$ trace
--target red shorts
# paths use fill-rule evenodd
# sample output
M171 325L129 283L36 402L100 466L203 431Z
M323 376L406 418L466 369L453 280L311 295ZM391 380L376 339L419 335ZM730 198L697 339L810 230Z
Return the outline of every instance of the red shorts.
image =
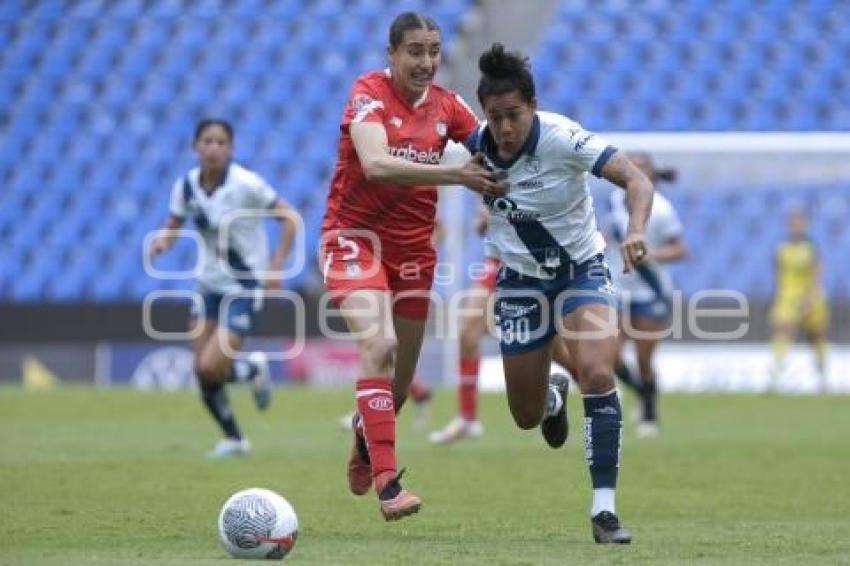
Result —
M495 292L496 288L496 285L501 264L500 260L488 256L484 261L484 270L477 273L474 279L477 286L485 288L491 293Z
M399 246L391 242L384 242L374 237L348 237L323 235L322 266L325 283L333 299L337 304L354 291L361 290L378 290L391 292L393 297L393 314L412 319L427 319L431 301L430 296L436 262L436 252L430 242L410 248Z

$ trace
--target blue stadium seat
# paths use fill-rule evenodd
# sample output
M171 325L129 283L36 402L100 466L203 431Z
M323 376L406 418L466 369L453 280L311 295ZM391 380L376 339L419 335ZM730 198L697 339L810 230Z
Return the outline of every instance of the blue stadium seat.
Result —
M179 17L183 11L183 0L154 0L151 2L147 13L153 18L158 19L173 19ZM242 0L238 3L242 3Z
M144 0L122 0L118 2L111 2L107 4L111 9L111 15L116 18L121 19L134 20L142 16L144 9Z
M338 135L338 120L352 80L361 71L385 66L384 36L374 34L404 9L424 10L437 17L447 44L472 3L468 0L400 0L388 12L386 0L198 0L94 0L83 2L0 2L0 236L9 256L26 265L17 279L0 276L0 290L14 300L51 301L139 299L157 283L142 276L136 252L119 257L114 248L137 249L148 227L159 225L167 210L168 190L176 177L195 163L190 144L195 121L211 112L234 120L239 160L263 172L281 193L304 209L310 243L314 246ZM850 46L850 11L838 0L773 0L754 11L745 0L648 0L623 11L623 0L564 0L552 15L532 56L541 108L564 112L594 130L850 130L850 73L846 69ZM763 210L781 217L795 201L812 207L820 219L814 234L822 241L850 242L850 231L819 195L842 195L840 186L800 192L770 189L728 200L726 193L679 193L688 237L699 260L676 266L691 291L724 278L723 264L741 264L733 284L763 294L758 277L764 262L721 251L736 237L748 237L754 256L769 255L771 246L782 237L782 223L756 222ZM734 206L747 227L714 237L730 206ZM840 291L846 267L828 272L828 285ZM29 259L43 242L57 251L41 262ZM57 285L50 263L63 267L65 284ZM179 268L182 251L167 260ZM181 287L192 283L170 281L166 286ZM74 253L83 245L90 255Z

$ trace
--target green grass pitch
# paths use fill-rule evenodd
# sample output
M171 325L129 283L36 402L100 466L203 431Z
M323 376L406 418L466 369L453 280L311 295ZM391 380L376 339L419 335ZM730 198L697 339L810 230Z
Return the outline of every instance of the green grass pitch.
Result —
M372 494L359 499L347 492L344 471L350 436L337 429L337 418L350 407L351 393L290 388L278 391L268 414L257 414L246 390L231 390L237 413L256 450L248 459L211 463L202 457L217 437L195 394L145 393L68 387L45 393L27 393L11 388L0 389L0 565L234 564L219 546L215 525L220 504L235 490L257 485L277 490L294 503L301 525L298 542L287 561L296 564L346 565L463 564L850 564L850 412L847 397L783 397L716 395L674 395L662 399L663 433L659 439L637 441L627 421L617 510L634 535L634 544L620 548L593 544L588 525L589 481L583 457L579 398L570 398L572 437L562 451L548 449L537 431L522 432L512 426L503 395L484 395L481 403L485 437L448 447L429 446L424 433L412 430L410 415L403 415L399 424L399 461L409 470L404 483L425 500L421 514L397 523L384 523ZM443 424L454 408L453 391L439 392L433 408L431 425Z

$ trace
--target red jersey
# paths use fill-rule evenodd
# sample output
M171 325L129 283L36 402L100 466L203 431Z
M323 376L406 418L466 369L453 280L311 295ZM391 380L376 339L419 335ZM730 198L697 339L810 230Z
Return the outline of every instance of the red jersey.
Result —
M424 186L381 184L367 181L350 135L349 126L353 123L375 122L383 125L387 133L389 154L418 163L439 164L448 140L463 142L477 127L478 119L465 102L456 93L433 84L414 106L407 102L393 84L388 70L363 74L352 87L341 121L338 154L321 231L337 229L367 229L375 231L382 241L407 247L420 244L430 246L435 224L437 191L434 185Z

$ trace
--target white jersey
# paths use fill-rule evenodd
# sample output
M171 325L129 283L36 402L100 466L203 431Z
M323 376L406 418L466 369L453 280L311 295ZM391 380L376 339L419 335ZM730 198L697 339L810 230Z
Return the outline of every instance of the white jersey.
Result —
M673 291L673 281L668 269L663 263L651 261L642 263L634 272L623 273L622 257L619 250L619 244L623 239L627 230L629 215L626 205L626 192L621 190L614 190L611 195L611 209L608 228L611 238L608 260L616 283L624 297L634 302L652 302L658 299L669 299ZM645 236L647 245L650 250L665 246L673 239L682 236L682 226L678 215L670 202L660 192L655 192L651 211L646 227Z
M177 218L192 218L203 243L203 265L199 283L204 289L220 293L226 293L259 287L259 274L267 269L269 248L262 221L269 215L258 216L256 211L268 211L277 201L277 194L260 175L232 162L227 168L222 182L210 193L201 188L199 183L200 169L196 167L175 182L171 193L170 213ZM221 241L227 223L227 242Z
M579 124L560 115L547 112L536 112L527 143L510 163L499 159L492 136L483 123L466 144L472 152L483 152L494 169L507 171L509 187L504 197L484 199L491 214L485 242L487 256L498 258L510 268L523 274L543 279L552 279L559 268L567 268L570 262L581 263L604 251L604 239L598 231L587 181L588 171L600 177L602 167L616 150L597 135L583 129Z

